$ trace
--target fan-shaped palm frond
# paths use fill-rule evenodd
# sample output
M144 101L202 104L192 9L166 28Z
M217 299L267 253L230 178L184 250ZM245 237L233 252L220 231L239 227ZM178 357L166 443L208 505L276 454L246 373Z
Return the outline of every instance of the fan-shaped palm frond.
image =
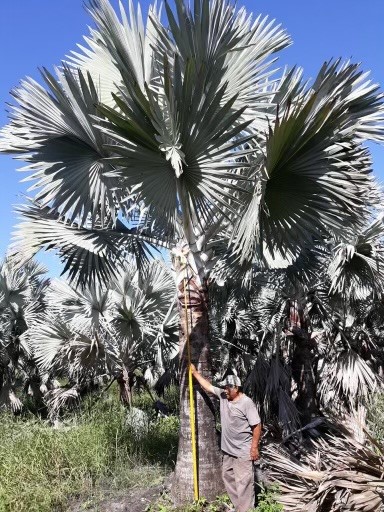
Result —
M179 1L176 6L178 14L177 21L169 7L167 13L175 45L171 52L163 48L164 63L159 75L160 83L139 92L131 86L131 71L121 67L126 89L120 91L121 98L114 98L122 114L107 107L100 110L111 122L101 124L105 132L116 141L113 150L122 156L114 162L125 169L124 174L129 183L137 188L140 198L159 214L174 223L179 200L184 205L183 215L188 215L188 207L197 215L212 216L212 206L231 208L230 202L237 199L230 192L241 176L233 174L236 169L240 171L249 165L243 157L251 151L241 147L247 139L240 136L247 125L242 117L245 106L244 98L239 100L238 91L249 96L251 88L254 108L259 107L262 118L271 105L264 99L264 109L262 99L266 92L256 93L252 85L267 78L258 64L269 55L287 44L288 39L284 33L258 19L253 25L244 10L238 13L224 1L196 3L193 14ZM247 93L229 69L230 62L238 67L242 63L243 79L248 79L249 89ZM170 39L157 19L156 28L163 43ZM104 24L104 31L115 41L113 23ZM163 196L158 198L159 183L163 183ZM201 103L196 102L195 97L205 98ZM135 169L140 166L140 181ZM148 115L144 121L142 114L143 110ZM103 15L106 20L109 16L106 11Z
M137 290L135 292L125 296L123 299L122 303L117 305L115 317L113 323L117 334L129 340L141 340L146 335L150 336L154 334L153 326L151 325L152 313L155 308L154 301L150 300Z
M258 17L254 21L244 8L237 10L228 1L213 1L210 6L207 0L194 2L193 10L188 9L180 0L176 2L176 15L167 7L167 14L177 50L183 63L190 61L194 64L192 72L196 74L203 70L211 84L219 90L226 83L227 89L223 98L224 102L236 97L234 108L239 109L246 106L255 126L262 125L271 106L268 100L268 94L265 89L265 83L272 72L268 69L271 63L266 61L271 55L290 44L290 39L280 26L268 21L267 17ZM164 40L164 31L161 32Z
M230 114L233 100L220 107L220 99L225 91L207 91L203 104L199 107L194 100L195 96L203 94L203 90L197 91L191 85L182 85L183 77L168 77L167 82L177 84L181 81L179 90L166 91L164 100L156 93L148 91L149 100L146 100L145 109L150 112L148 119L154 120L146 125L141 122L141 116L125 107L124 115L106 108L101 108L102 113L109 118L109 123L101 122L101 129L116 142L111 149L120 156L110 160L117 166L121 167L123 175L129 186L133 187L139 198L153 210L154 214L167 219L170 225L175 227L177 221L176 212L181 208L183 216L189 215L189 209L202 220L212 217L215 212L212 208L232 209L233 194L229 190L239 188L233 180L238 181L244 179L241 175L250 164L241 157L251 152L242 149L249 136L241 137L242 130L250 123L237 124L235 120L241 120L242 110ZM202 83L199 77L196 77L196 88ZM163 110L159 110L159 103L165 103ZM187 74L183 81L190 79ZM118 102L121 109L125 105ZM171 127L168 119L173 119ZM157 194L161 188L162 194Z
M362 75L357 66L348 63L341 66L337 63L325 64L313 86L297 101L288 102L270 127L264 152L264 158L255 170L259 175L251 202L237 229L237 244L241 249L243 259L262 249L263 240L273 253L275 247L293 252L305 242L312 244L312 237L318 239L321 234L336 233L342 235L346 226L360 226L366 215L362 208L373 187L369 175L371 162L367 151L356 138L364 135L366 139L382 140L383 132L383 116L382 107L378 107L381 97L377 92L377 86L361 85ZM375 128L370 129L371 119L379 120ZM335 203L343 207L339 212L335 210ZM357 120L361 115L361 126Z
M15 313L19 310L26 301L31 292L29 287L28 274L22 270L17 271L8 259L1 264L0 279L1 301L0 306L3 311L6 308L12 308Z
M112 295L114 302L114 311L111 322L117 336L126 340L128 344L145 342L147 344L164 341L164 335L172 330L174 325L174 318L172 314L175 307L175 295L176 291L174 279L170 271L160 261L153 261L139 272L135 266L126 267L122 270L112 286Z
M373 292L376 295L381 293L384 280L384 263L382 241L384 233L383 219L380 217L363 230L361 234L357 234L348 242L341 242L336 246L333 259L330 264L328 270L331 281L330 293L341 293L345 297L351 297L355 299L364 299Z
M68 272L69 279L83 285L88 281L101 281L108 282L116 273L116 269L128 255L134 254L139 265L148 259L150 252L150 246L136 236L135 230L128 229L118 220L115 228L101 229L74 226L67 223L58 213L52 212L47 208L42 208L36 204L20 210L20 212L27 220L19 225L19 231L16 238L17 240L12 249L13 258L21 265L31 258L43 247L47 249L56 249L61 257L66 264L62 273Z
M60 314L66 321L71 322L72 320L82 322L83 326L96 330L99 328L101 320L108 312L110 305L110 295L108 289L99 285L93 285L81 289L72 287L64 281L56 279L52 281L49 291L47 294L47 299L50 304L50 310Z
M54 365L59 369L64 367L65 356L60 360L59 355L64 356L66 349L70 343L73 336L69 327L66 322L61 321L56 317L47 316L39 320L31 329L29 335L36 360L43 371L51 371Z
M114 344L107 332L103 329L96 330L94 326L90 326L86 317L83 321L79 314L75 315L70 322L62 317L64 306L62 306L61 315L55 315L50 311L31 327L29 337L35 358L41 370L68 377L72 382L76 382L80 385L89 375L98 375L106 373L106 366L116 367L120 361L117 347Z
M30 163L25 169L35 171L28 179L37 181L31 189L39 189L34 198L43 206L49 206L60 211L61 215L73 222L75 219L82 224L89 220L90 215L93 222L99 213L103 225L107 209L114 217L116 197L119 193L118 173L105 158L110 155L105 148L106 139L93 125L93 117L97 112L98 96L91 78L85 79L81 71L74 72L64 66L62 71L57 70L57 80L47 71L43 71L43 77L50 90L49 92L33 80L24 81L14 94L20 106L13 108L11 125L13 134L18 136L18 141L14 143L20 156L25 153L24 160Z
M138 274L137 279L137 285L147 296L156 301L158 307L163 308L163 312L167 312L170 304L174 302L175 296L175 278L173 272L164 264L157 260L155 260L144 266Z
M346 397L351 407L352 406L375 391L380 384L380 378L374 371L368 362L367 362L357 353L353 350L348 350L340 353L333 358L324 368L319 388L319 391L325 404L342 396Z
M146 84L150 84L157 75L157 35L154 25L158 19L160 14L156 6L149 6L148 15L145 26L139 4L136 13L132 0L129 0L129 9L127 13L121 2L120 7L121 21L109 2L105 0L88 0L87 9L95 22L98 30L91 30L91 37L85 39L91 50L81 48L84 55L75 54L73 61L77 65L90 71L95 78L95 83L100 83L100 80L106 80L105 85L110 87L109 91L105 90L104 96L116 91L116 87L121 84L121 73L129 77L130 82L136 84L143 92ZM111 72L109 76L105 72L104 63Z
M255 308L258 315L258 319L261 329L265 332L274 332L278 326L284 319L286 304L286 298L280 293L278 289L263 287L255 299Z

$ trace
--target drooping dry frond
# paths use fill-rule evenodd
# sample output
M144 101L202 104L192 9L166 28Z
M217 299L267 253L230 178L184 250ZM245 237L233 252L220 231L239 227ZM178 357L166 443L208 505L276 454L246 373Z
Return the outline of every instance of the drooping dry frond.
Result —
M79 399L79 395L78 391L75 387L67 388L63 388L59 387L49 391L45 395L45 401L47 405L48 409L48 417L52 423L59 415L62 409L66 408L67 409L71 406L77 403Z
M280 496L279 500L284 506L284 510L295 512L317 512L344 511L377 512L382 509L384 502L384 486L383 471L384 465L383 448L376 444L372 445L369 441L363 445L358 442L347 432L342 435L327 435L324 439L308 441L308 450L300 461L289 455L287 451L272 444L265 449L265 455L270 472L270 478L279 485Z

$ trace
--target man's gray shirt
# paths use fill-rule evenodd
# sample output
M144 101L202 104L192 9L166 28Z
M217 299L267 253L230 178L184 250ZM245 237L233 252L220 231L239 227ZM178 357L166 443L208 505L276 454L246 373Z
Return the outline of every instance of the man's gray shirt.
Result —
M260 423L260 418L254 403L248 396L242 394L238 400L234 401L229 401L226 397L225 393L222 388L213 387L213 394L220 399L220 408L221 426L222 430L221 435L221 449L226 453L233 456L242 458L246 457L250 458L250 452L252 440L252 427Z

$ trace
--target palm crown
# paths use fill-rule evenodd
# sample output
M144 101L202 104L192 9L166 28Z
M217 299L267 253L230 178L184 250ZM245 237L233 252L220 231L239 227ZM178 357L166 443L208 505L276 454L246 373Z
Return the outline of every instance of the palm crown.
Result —
M344 227L360 225L365 219L364 200L375 192L370 173L370 157L362 142L382 139L383 107L377 85L372 85L356 64L336 62L324 64L312 86L303 82L301 70L286 70L279 79L272 76L271 56L291 42L284 31L264 17L254 20L242 9L238 10L225 1L194 1L193 11L177 0L174 11L166 4L167 28L155 7L150 7L145 26L141 13L130 2L128 14L121 7L121 21L106 0L91 0L87 7L96 24L83 45L54 76L43 69L45 88L28 78L13 93L19 105L13 107L10 124L1 131L1 149L27 161L36 192L32 204L23 210L21 258L28 259L41 247L58 249L72 276L82 282L97 274L105 279L114 271L115 264L133 253L138 261L146 260L153 244L172 248L185 243L193 255L194 267L205 274L229 251L245 262L262 254L264 248L294 253L303 244L330 234L342 236Z

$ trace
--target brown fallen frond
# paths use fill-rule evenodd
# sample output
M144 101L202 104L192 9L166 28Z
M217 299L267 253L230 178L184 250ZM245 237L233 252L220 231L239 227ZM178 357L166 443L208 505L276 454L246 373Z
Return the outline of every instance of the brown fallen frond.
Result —
M328 435L320 440L308 440L308 451L300 460L292 456L286 449L279 445L269 445L265 451L265 457L269 470L269 479L279 484L280 492L280 501L287 512L333 512L344 511L377 512L384 509L384 459L382 447L378 451L377 442L372 443L369 437L364 445L359 443L348 433L340 430L340 435Z

